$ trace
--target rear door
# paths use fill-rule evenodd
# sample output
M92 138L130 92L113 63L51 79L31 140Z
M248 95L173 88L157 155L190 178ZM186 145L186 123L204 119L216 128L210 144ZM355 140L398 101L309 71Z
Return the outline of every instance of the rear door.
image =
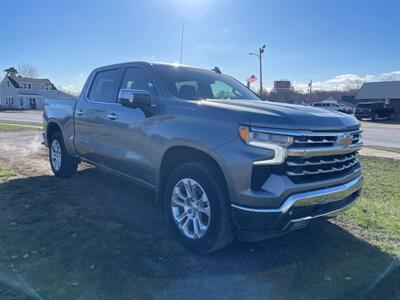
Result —
M104 142L104 136L107 130L110 107L115 106L117 97L118 89L122 74L122 68L112 68L108 69L102 69L95 73L89 88L86 94L81 96L76 106L75 115L75 148L82 157L99 164L105 164L107 160Z

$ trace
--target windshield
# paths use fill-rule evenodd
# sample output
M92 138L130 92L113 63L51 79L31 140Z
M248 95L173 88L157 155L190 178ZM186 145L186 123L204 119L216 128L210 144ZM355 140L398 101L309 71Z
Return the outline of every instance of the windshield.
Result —
M374 106L374 104L372 103L365 103L361 104L357 104L356 107L359 108L370 108Z
M211 71L188 67L177 67L170 65L154 65L155 69L159 72L169 91L176 97L188 100L211 99L226 99L233 100L237 99L260 100L255 94L238 81L229 76L217 73L218 72Z

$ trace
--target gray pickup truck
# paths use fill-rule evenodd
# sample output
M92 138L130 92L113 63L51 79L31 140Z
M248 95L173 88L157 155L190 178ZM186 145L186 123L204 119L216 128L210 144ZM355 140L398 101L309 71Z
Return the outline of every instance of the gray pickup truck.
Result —
M356 119L345 114L309 107L262 101L258 96L230 76L222 74L217 67L212 70L158 63L134 62L97 68L91 73L78 100L46 99L44 113L44 143L48 145L51 167L56 177L74 176L81 161L103 168L154 191L156 201L163 207L168 223L179 241L190 250L200 253L207 253L223 247L236 238L243 240L259 240L305 227L309 221L316 218L333 216L353 204L360 193L363 179L357 151L362 146L360 124Z

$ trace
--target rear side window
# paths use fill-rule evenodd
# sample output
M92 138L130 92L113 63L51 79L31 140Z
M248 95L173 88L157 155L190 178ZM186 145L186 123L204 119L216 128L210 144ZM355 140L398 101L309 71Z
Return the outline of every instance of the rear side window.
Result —
M99 102L107 102L112 103L116 102L116 98L117 90L119 83L119 79L120 71L117 69L113 69L111 70L101 71L96 74L88 96L91 100Z

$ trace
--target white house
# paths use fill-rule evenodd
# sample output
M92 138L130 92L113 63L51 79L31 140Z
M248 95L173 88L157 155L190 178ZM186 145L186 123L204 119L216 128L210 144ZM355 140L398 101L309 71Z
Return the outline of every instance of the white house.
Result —
M28 78L17 76L5 76L0 85L0 108L21 109L43 109L44 99L47 98L71 98L71 95L58 90L49 79L44 79Z

